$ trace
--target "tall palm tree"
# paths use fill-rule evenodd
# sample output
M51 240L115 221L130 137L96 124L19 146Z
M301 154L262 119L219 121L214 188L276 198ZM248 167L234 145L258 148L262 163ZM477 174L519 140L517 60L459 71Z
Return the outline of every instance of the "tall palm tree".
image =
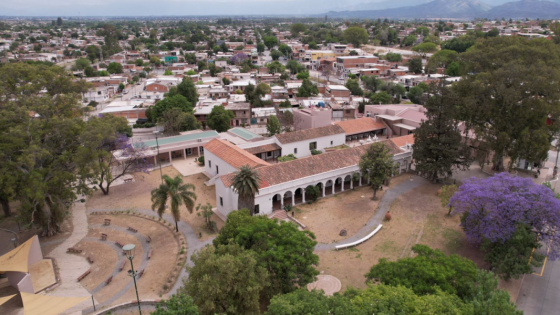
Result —
M167 201L170 200L171 206L171 212L176 224L176 230L178 233L178 222L180 218L179 206L184 203L189 213L192 213L194 208L194 202L198 196L194 193L195 187L193 184L183 184L183 180L179 174L174 179L164 174L163 179L163 183L157 188L152 190L151 193L152 209L157 212L160 218L161 218L167 207Z
M252 216L254 214L254 202L255 196L259 191L261 180L260 176L255 169L247 165L245 165L240 167L239 171L235 173L233 180L232 185L233 190L237 192L238 196L238 209L248 208Z

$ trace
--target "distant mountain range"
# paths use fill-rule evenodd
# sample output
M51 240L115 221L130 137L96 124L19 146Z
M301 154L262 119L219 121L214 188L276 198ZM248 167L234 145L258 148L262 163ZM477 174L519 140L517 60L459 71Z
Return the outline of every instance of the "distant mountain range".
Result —
M339 11L331 11L326 14L330 17L337 18L358 18L362 19L381 18L421 19L428 18L460 18L464 19L477 17L500 18L536 18L551 19L560 18L560 4L556 2L533 0L523 0L515 2L509 2L493 7L487 3L476 0L395 0L370 3L365 3L348 7L347 10ZM392 5L400 5L397 7L383 8L383 6L390 6ZM368 8L379 8L374 10ZM419 5L409 5L413 3Z

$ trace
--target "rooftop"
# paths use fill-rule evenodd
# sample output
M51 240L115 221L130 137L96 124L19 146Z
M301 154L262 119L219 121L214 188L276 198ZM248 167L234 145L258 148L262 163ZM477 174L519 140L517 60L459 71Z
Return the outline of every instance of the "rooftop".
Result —
M208 143L204 146L204 150L212 153L230 165L236 168L240 168L241 166L248 165L251 167L256 167L269 166L270 164L260 159L246 151L227 141L219 139L213 139ZM230 174L233 176L235 174Z
M302 130L278 134L275 136L280 143L284 144L302 141L307 140L338 134L343 134L345 133L344 129L337 125L329 125L322 127Z
M261 138L261 136L243 128L233 128L227 131L245 140L249 141L257 138Z
M153 147L159 145L160 146L170 144L187 141L193 141L199 139L218 137L220 135L216 131L212 130L213 131L207 131L192 133L176 136L162 138L158 138L157 142L156 144L156 140L152 140L144 142L144 145L148 147ZM142 142L138 142L134 144L135 147Z
M368 132L385 128L387 127L381 122L377 122L372 118L368 117L358 118L358 119L335 122L335 124L343 128L346 134L347 135L351 135Z

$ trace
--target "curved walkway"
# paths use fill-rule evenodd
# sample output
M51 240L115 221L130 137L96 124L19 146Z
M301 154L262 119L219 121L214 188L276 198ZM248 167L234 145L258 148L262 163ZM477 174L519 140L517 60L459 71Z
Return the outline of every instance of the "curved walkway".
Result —
M339 242L327 244L319 243L316 245L315 250L334 250L336 246L351 243L359 240L363 238L373 231L383 220L386 213L390 208L394 200L403 194L411 190L429 182L425 179L418 176L412 176L411 179L405 181L387 190L384 195L380 203L376 212L360 230L355 234Z

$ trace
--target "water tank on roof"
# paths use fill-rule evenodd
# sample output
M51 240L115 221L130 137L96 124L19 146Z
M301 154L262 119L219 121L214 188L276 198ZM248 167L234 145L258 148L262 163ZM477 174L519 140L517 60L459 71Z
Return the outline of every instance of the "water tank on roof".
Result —
M318 107L325 108L325 106L324 102L318 102Z

